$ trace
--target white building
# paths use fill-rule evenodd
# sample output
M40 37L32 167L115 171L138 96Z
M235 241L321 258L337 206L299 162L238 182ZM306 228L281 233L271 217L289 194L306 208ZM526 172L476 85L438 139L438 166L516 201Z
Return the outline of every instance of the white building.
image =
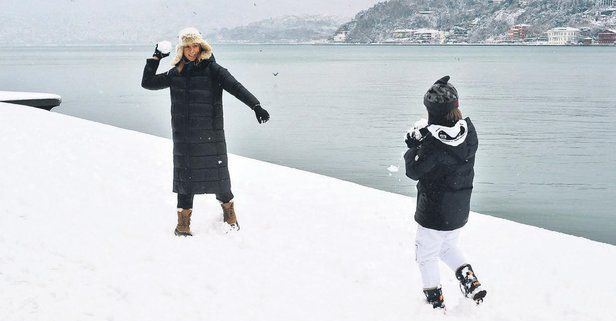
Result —
M387 42L396 43L406 43L429 44L434 44L443 43L445 36L445 32L437 30L429 29L397 29L392 31L392 38L385 41Z
M334 42L345 42L347 38L347 31L342 31L334 36L333 39Z
M414 29L395 29L392 34L394 39L406 39L410 38L414 35L415 31Z
M422 43L441 43L443 39L443 32L442 32L438 30L430 29L416 29L414 35L414 39L419 42Z
M575 28L565 27L560 27L549 30L547 33L548 35L548 45L558 45L577 44L578 40L580 36L580 30Z

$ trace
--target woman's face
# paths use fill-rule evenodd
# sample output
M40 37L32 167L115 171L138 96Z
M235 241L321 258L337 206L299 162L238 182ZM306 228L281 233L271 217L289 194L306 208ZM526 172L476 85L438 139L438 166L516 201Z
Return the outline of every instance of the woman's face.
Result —
M184 46L183 51L183 55L191 62L196 60L201 49L199 44L190 44L192 45Z

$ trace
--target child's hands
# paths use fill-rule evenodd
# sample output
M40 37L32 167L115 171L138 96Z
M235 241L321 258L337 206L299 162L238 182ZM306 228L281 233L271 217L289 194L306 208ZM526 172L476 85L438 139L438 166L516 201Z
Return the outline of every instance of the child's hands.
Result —
M421 119L414 123L413 128L407 132L405 142L409 148L411 148L419 146L424 138L428 135L429 132L427 128L428 124L427 119Z
M422 118L414 123L411 136L414 137L419 140L423 139L427 133L427 131L426 127L428 126L428 122L426 119Z
M411 133L407 133L406 137L405 142L406 143L408 148L414 148L418 147L421 143L421 140L417 139L414 135L411 135ZM413 133L414 134L414 131Z

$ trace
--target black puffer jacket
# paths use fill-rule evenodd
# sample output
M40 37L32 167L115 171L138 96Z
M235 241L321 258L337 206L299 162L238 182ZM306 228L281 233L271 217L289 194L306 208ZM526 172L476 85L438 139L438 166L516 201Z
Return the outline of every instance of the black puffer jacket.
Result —
M226 90L247 105L252 108L260 102L246 89L224 68L217 64L213 56L198 63L187 63L180 74L176 66L164 74L155 74L160 60L148 59L143 73L142 87L151 90L156 90L170 87L171 101L171 115L174 147L173 152L174 171L173 180L173 192L183 194L196 194L225 192L230 190L230 180L228 168L223 116L222 89Z
M431 132L419 147L409 149L404 156L406 165L406 175L414 180L418 180L417 189L417 203L415 215L415 219L421 226L432 229L445 231L457 229L465 225L469 216L471 192L473 187L475 154L478 147L478 138L474 127L470 119L466 118L458 123L465 121L467 125L452 135L448 135L432 127Z

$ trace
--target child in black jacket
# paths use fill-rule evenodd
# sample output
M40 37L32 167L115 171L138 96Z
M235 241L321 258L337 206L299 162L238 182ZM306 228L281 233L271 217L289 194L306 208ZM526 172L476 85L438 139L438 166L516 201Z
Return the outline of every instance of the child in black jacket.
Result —
M418 180L417 189L417 201L415 220L419 224L416 237L416 257L422 277L424 292L428 301L435 308L445 308L441 287L438 263L439 259L446 263L455 273L464 295L479 303L486 295L472 269L457 245L460 231L468 219L470 207L470 199L473 186L475 154L478 146L477 134L473 125L469 118L462 119L458 101L458 93L454 86L448 83L450 76L445 76L437 81L424 96L424 104L428 111L428 122L417 122L412 132L407 134L406 142L409 149L404 156L406 165L406 175L413 180Z

